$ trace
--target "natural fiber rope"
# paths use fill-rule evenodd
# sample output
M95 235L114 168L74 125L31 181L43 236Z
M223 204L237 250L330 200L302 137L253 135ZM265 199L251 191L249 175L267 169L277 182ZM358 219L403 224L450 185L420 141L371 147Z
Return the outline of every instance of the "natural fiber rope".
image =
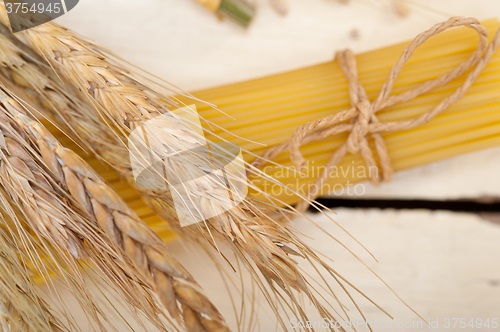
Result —
M479 21L473 18L453 17L444 22L435 25L430 29L418 35L405 49L402 55L397 62L391 69L388 77L375 100L371 103L366 93L358 78L356 59L352 51L348 50L337 53L335 57L349 83L349 91L352 108L335 114L306 123L297 129L290 140L266 150L262 156L253 161L252 165L258 168L288 149L292 161L300 171L305 165L306 161L300 151L300 146L318 140L344 132L350 132L348 139L342 146L335 151L318 178L307 194L308 199L297 203L296 210L300 212L305 211L310 204L309 200L314 200L320 194L320 190L335 166L339 164L347 153L355 154L360 153L369 169L373 167L379 169L368 143L368 133L373 137L375 144L375 149L378 156L383 181L390 181L393 172L386 145L380 132L387 132L411 129L428 122L464 96L488 63L500 44L500 29L496 34L494 38L488 46L488 31ZM424 82L415 88L397 95L390 96L395 81L401 72L405 64L418 47L429 38L450 28L464 26L474 29L479 35L479 41L476 50L461 64L451 71L432 80ZM376 113L390 106L411 100L435 88L445 85L462 75L474 66L461 86L431 110L413 119L383 123L378 120ZM376 175L370 179L377 185L381 180ZM351 123L342 123L349 119Z

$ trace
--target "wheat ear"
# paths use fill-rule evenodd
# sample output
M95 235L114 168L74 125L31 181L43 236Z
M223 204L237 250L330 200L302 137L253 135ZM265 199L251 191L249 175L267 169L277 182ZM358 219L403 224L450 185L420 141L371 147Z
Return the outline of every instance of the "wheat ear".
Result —
M47 263L38 256L43 253L52 260L55 271L74 293L89 318L98 325L99 330L105 330L100 318L102 312L90 293L86 288L81 269L81 263L77 258L87 258L96 266L95 271L109 283L117 283L117 290L122 290L122 295L132 301L140 292L139 286L131 289L126 266L114 266L121 261L111 247L101 240L94 230L91 222L79 210L71 207L71 202L62 193L64 189L58 186L49 169L50 161L46 164L42 159L44 150L48 148L43 142L36 144L38 140L23 129L28 117L22 113L22 109L16 101L9 96L3 87L0 91L0 188L1 206L3 213L13 221L13 225L5 224L11 233L21 238L18 241L25 252L30 252L29 258L42 275L53 268L46 268ZM40 246L30 244L33 240L28 232L22 231L26 224L42 241ZM42 253L38 252L39 248L45 249Z
M78 162L77 169L70 173L61 172L57 165L51 166L54 174L61 174L62 181L66 180L64 176L76 179L75 175L82 179L81 169L94 173L94 177L77 184L67 182L68 189L85 209L87 213L100 223L117 245L123 248L142 273L156 289L162 301L175 319L179 317L179 312L175 299L176 298L189 308L194 309L198 313L208 315L213 322L204 319L205 323L223 329L223 322L214 308L204 296L196 293L195 284L187 272L166 253L163 246L156 236L133 212L124 201L105 184L84 162L71 151L62 148L49 133L38 124L29 121L32 127L30 132L36 132L40 140L51 146L54 152L54 156L45 156L46 161L59 159L65 165L64 170L70 172L68 166ZM22 86L34 89L29 93L41 98L40 102L54 112L60 108L66 112L56 113L66 118L70 114L79 117L78 122L71 118L85 138L93 137L93 142L99 142L96 146L99 151L103 151L103 143L110 139L102 136L103 130L91 130L96 126L88 127L74 111L76 97L72 100L62 93L60 89L41 73L38 67L30 63L26 63L15 50L19 51L9 38L1 35L3 42L0 48L5 63L12 71L8 76ZM109 142L103 154L108 161L113 161L117 166L117 145L111 157L107 152L112 146ZM174 286L170 285L174 278L178 279L183 277L186 285L182 285L175 281ZM153 270L153 279L150 271L144 264L146 257ZM72 163L65 163L66 158L72 158ZM121 229L116 229L117 222L121 224ZM63 156L58 155L59 151L65 151ZM135 235L139 243L132 241ZM198 303L190 303L191 299ZM40 88L43 92L37 94Z
M202 322L207 322L208 329L215 326L220 329L225 328L225 323L217 310L213 305L202 293L197 284L185 269L168 254L164 245L156 235L135 213L97 174L91 167L74 152L61 146L57 140L39 123L26 116L14 101L5 95L2 102L10 106L10 111L15 122L28 133L32 135L40 151L41 158L58 180L69 192L83 211L93 219L108 235L115 245L122 249L124 253L133 263L142 276L156 291L162 303L166 306L172 317L179 321L182 314L187 327L197 323L201 328ZM76 254L75 246L67 243L66 247ZM58 234L59 242L63 243L62 236ZM178 303L183 307L187 310L180 310ZM199 317L199 321L192 318Z
M95 45L67 30L54 24L47 24L24 32L20 38L48 61L62 76L66 78L84 94L99 111L96 117L103 116L121 128L118 135L128 132L146 121L166 112L176 103L134 78L131 72L111 60ZM319 309L322 315L331 318L327 311L321 307L310 290L307 282L298 269L296 264L288 255L298 254L286 244L290 243L296 245L303 255L317 261L330 272L332 272L307 245L303 244L292 232L277 222L272 220L250 201L246 201L243 205L228 213L224 213L207 221L207 228L199 226L205 238L210 239L213 232L227 241L239 256L248 254L268 281L274 281L287 293L299 310L299 315L304 318L304 314L293 294L292 289L303 291ZM169 193L145 190L136 186L156 212L176 225L174 207ZM116 165L122 171L129 182L134 186L134 182L129 165ZM217 199L213 199L201 205L201 209L212 209L219 210ZM85 137L92 142L92 137Z
M203 314L220 327L224 326L223 320L216 308L201 292L198 285L186 270L170 255L162 242L156 235L136 214L123 200L120 196L109 187L76 153L61 146L53 136L37 122L19 115L19 121L26 130L30 130L37 138L40 146L44 145L50 148L41 151L43 158L51 169L68 188L72 195L86 212L94 217L101 229L105 230L115 245L119 246L141 274L156 291L162 302L166 306L173 318L179 320L182 313L185 320L192 316L185 311L193 311L201 318ZM183 313L179 308L178 302L186 309ZM193 323L185 321L187 325Z
M11 242L8 235L3 228L0 231L0 329L5 332L58 332L62 331L63 326L52 313L47 305L42 298L41 292L30 276L28 267L23 264L18 256L17 249ZM2 219L1 223L6 223Z

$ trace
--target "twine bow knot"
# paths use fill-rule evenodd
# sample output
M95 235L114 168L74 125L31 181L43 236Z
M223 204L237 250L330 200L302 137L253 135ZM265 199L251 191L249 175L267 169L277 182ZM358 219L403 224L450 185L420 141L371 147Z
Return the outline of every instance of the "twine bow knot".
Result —
M437 24L430 29L420 34L406 47L401 56L391 70L376 99L371 102L359 80L355 55L349 50L336 53L336 60L347 78L349 86L349 94L352 108L304 124L295 131L290 140L267 150L263 155L252 163L256 167L261 167L266 160L270 160L288 149L292 161L300 171L305 165L306 161L300 151L300 146L321 139L344 132L350 132L346 142L334 152L323 171L307 194L307 200L303 200L295 208L301 213L309 206L309 202L318 196L323 185L332 170L344 157L347 153L356 154L360 153L369 169L374 168L381 171L383 181L389 181L393 172L387 148L381 133L386 132L410 129L426 123L445 110L462 97L472 85L488 63L500 44L500 29L488 46L488 31L479 21L473 18L453 17L444 22ZM391 95L395 81L401 72L404 65L419 46L431 37L447 29L459 26L464 26L474 29L479 35L478 45L473 53L462 63L449 72L425 82L410 90L395 95ZM381 122L376 118L376 113L388 107L411 100L437 87L443 86L462 75L473 66L463 83L450 95L429 111L415 118L401 121ZM368 134L374 139L375 148L379 161L378 166L368 142ZM373 173L367 172L372 175L371 180L376 184L381 182L377 172Z
M368 132L368 125L370 121L371 109L371 105L367 100L362 102L358 102L355 107L359 114L355 122L353 129L346 142L347 147L347 151L352 154L360 153L360 145L366 140L366 136Z

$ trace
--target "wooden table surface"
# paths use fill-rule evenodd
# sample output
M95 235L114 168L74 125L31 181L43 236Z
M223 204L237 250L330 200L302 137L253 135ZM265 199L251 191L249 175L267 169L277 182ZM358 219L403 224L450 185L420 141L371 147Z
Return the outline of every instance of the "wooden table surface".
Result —
M391 11L388 0L353 0L346 6L332 0L288 0L291 12L284 18L272 11L266 0L260 0L258 14L248 30L244 30L227 21L220 21L193 0L82 0L74 10L56 21L104 45L132 63L188 91L211 87L281 72L331 60L334 51L348 47L358 53L410 39L433 24L455 15L472 16L482 19L500 17L500 0L423 0L410 4L410 16L403 18ZM500 225L491 223L469 214L447 212L337 209L335 218L377 256L379 263L375 262L323 215L311 215L316 222L343 240L409 304L425 318L434 321L439 318L439 327L399 328L411 331L473 331L467 328L445 329L445 318L464 318L469 322L471 318L500 318ZM500 195L500 147L458 157L396 174L391 183L376 187L366 184L366 197L442 199ZM295 226L316 240L310 243L335 260L334 266L394 316L394 322L419 321L416 316L361 264L318 230L299 220ZM223 284L212 266L196 252L177 243L171 243L172 249L219 306L234 327L234 315ZM262 309L260 331L274 331L276 322ZM387 320L370 305L362 301L361 307L372 321ZM85 319L75 309L75 315L85 331ZM474 331L490 331L500 330L482 327ZM129 331L126 327L117 324L118 331ZM357 31L358 38L351 37L353 30ZM68 306L75 302L68 297Z

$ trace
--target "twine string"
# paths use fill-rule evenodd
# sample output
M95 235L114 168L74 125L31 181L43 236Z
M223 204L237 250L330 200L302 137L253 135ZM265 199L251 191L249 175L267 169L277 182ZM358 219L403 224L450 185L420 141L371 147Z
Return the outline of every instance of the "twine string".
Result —
M428 122L463 97L489 62L500 43L500 29L488 46L488 31L477 19L471 18L452 17L446 21L435 25L428 30L420 34L406 47L398 61L391 69L387 78L375 100L370 101L358 77L357 64L353 52L349 50L338 52L335 57L348 82L351 108L304 124L295 131L290 140L265 151L262 156L253 160L252 165L258 168L281 153L288 150L293 164L301 171L307 162L299 149L303 145L345 132L350 132L346 142L334 152L318 178L307 194L307 198L298 203L295 209L300 212L305 211L312 201L319 196L321 189L336 165L340 163L347 153L361 155L369 170L376 168L377 172L372 173L371 181L376 184L380 183L379 172L383 181L390 181L393 171L386 144L381 133L411 129ZM413 89L391 96L394 83L405 65L418 47L431 37L452 27L465 26L473 29L480 35L476 49L465 61L449 72L422 83ZM388 107L411 100L434 89L445 85L467 72L472 67L474 67L468 74L464 82L452 93L427 112L415 118L400 121L380 122L375 114ZM368 141L369 134L373 139L380 166L378 166Z

